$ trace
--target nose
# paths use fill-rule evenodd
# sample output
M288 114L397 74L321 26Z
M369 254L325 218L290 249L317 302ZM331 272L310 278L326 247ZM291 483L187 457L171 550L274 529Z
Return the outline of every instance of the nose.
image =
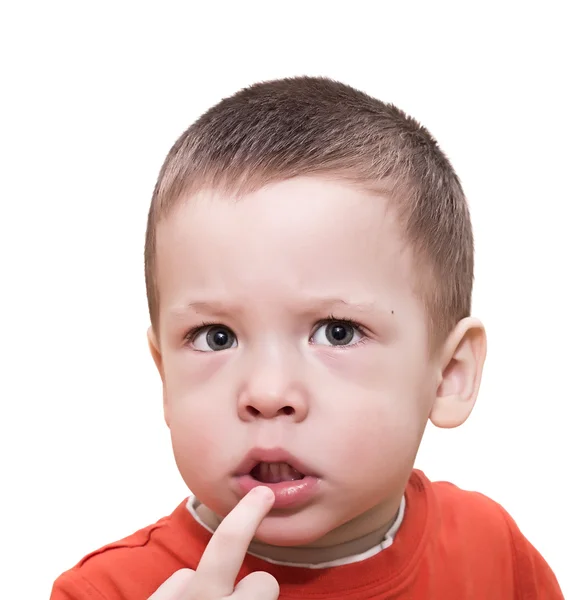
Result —
M272 359L265 358L256 365L248 366L243 384L238 395L238 415L241 420L249 422L261 419L288 418L295 422L300 422L307 418L309 407L308 394L298 374L290 363L286 366L282 360L277 360L273 355Z

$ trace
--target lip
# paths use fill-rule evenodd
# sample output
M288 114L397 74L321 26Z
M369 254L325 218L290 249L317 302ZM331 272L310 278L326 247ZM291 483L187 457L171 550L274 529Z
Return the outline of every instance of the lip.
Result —
M255 479L250 475L241 475L236 478L237 485L239 493L242 497L256 487L268 487L273 491L275 498L273 509L287 509L298 508L309 503L316 494L319 488L320 480L313 476L305 476L303 479L294 481L284 481L277 483L263 483Z
M316 473L287 451L280 449L260 449L256 448L249 453L239 466L235 474L235 482L240 496L244 496L255 487L263 486L271 489L275 496L274 509L297 508L309 503L318 491L320 486L320 478ZM253 478L249 472L260 462L269 462L274 463L281 462L286 463L304 475L303 479L292 481L284 481L277 483L263 483Z

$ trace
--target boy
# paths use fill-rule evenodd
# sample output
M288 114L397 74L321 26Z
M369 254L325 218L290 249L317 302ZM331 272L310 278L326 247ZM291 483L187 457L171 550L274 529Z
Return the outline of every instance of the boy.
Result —
M466 421L476 400L486 352L486 337L482 323L470 317L473 270L473 239L466 200L454 170L427 130L396 108L339 83L319 78L295 78L254 85L215 105L179 138L166 159L154 191L147 227L145 266L150 315L149 346L162 380L165 420L170 429L177 466L193 495L167 517L121 541L94 552L55 582L52 599L196 600L301 598L392 599L422 598L490 600L563 598L554 574L501 507L489 499L445 483L431 483L412 466L428 419L440 427L455 427Z

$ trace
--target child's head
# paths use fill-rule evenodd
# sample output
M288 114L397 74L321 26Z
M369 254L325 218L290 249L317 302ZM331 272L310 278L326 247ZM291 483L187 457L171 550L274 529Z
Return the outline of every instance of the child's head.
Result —
M304 477L313 484L288 507L285 498L258 529L258 538L275 545L322 544L358 537L388 522L396 512L428 419L443 427L457 426L469 416L477 394L485 353L485 337L481 323L469 318L473 275L473 240L465 197L451 165L428 132L401 111L336 82L312 77L261 83L220 102L188 129L172 148L161 170L150 209L145 254L146 279L151 320L151 348L163 381L165 410L178 466L189 488L213 511L223 516L235 505L252 479ZM282 466L254 465L258 461L296 463L301 474Z

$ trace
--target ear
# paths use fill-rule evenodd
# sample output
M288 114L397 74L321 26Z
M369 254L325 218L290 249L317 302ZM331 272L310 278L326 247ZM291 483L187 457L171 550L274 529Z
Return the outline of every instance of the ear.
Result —
M479 320L471 318L465 318L459 322L449 336L442 349L440 363L441 372L436 397L429 418L434 425L441 428L454 428L464 423L470 415L476 401L480 385L487 349L487 342L485 328Z
M166 383L162 358L159 343L152 327L148 328L147 335L148 344L150 352L160 376L162 384L163 396L163 405L165 422L169 425L167 408L168 408L166 389Z

